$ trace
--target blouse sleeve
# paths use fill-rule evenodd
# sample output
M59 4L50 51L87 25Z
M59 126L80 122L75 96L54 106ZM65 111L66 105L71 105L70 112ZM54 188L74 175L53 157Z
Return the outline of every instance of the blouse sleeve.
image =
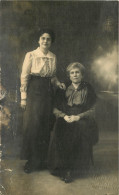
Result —
M57 69L57 59L55 55L54 62L54 66L55 68L54 69L53 76L51 80L52 84L56 86L58 86L60 83L56 75Z
M27 99L27 88L29 77L31 70L32 62L32 58L31 53L27 53L24 60L22 68L21 79L21 85L20 89L21 95L21 99Z

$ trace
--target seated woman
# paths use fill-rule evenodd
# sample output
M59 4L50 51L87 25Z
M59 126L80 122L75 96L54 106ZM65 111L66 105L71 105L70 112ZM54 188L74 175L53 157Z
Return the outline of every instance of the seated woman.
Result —
M96 95L91 85L83 80L84 78L85 69L83 65L77 62L71 64L66 68L72 83L65 91L58 89L56 93L54 113L57 119L54 128L50 143L49 149L48 162L49 170L54 174L61 177L66 183L72 182L73 173L83 169L86 171L89 167L92 156L92 151L93 145L97 143L98 139L98 129L94 118L96 98Z

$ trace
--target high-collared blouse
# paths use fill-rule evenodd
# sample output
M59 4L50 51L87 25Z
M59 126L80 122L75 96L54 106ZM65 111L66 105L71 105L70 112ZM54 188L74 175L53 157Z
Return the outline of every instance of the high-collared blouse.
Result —
M37 48L37 49L27 53L24 60L22 68L21 79L21 89L20 87L21 95L21 99L26 99L27 97L27 87L30 76L30 75L34 75L44 77L51 77L52 79L53 80L57 82L57 80L55 76L56 72L56 56L52 52L48 51L47 55L43 55L45 54L40 50L40 47Z

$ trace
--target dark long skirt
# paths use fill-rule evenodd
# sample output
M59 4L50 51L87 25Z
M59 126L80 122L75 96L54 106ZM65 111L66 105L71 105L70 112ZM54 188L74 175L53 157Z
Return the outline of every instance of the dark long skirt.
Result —
M92 149L93 145L98 141L98 136L97 127L95 122L88 119L81 119L80 121L71 123L67 123L63 118L59 118L56 123L51 138L49 150L48 161L48 165L51 172L61 169L65 171L68 170L73 170L73 171L77 170L86 169L89 167Z
M31 76L28 87L27 104L26 110L24 113L23 130L24 128L23 137L23 143L21 153L21 157L22 159L26 159L31 161L34 167L46 165L47 161L48 146L49 146L50 131L52 118L51 111L52 113L52 104L53 96L52 98L53 92L52 90L50 78L46 78L46 77L42 78L38 76Z

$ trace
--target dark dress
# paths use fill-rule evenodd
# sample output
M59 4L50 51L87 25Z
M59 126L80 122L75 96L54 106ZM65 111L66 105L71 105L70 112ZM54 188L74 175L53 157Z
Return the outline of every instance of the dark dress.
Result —
M98 139L98 130L97 125L93 117L90 117L90 110L94 105L96 101L96 95L92 87L88 83L84 82L82 82L76 92L72 86L72 85L67 89L65 93L59 89L56 94L55 101L55 107L67 115L76 115L81 114L81 118L79 121L70 123L66 122L63 117L59 117L56 121L53 132L51 138L49 149L48 160L48 165L51 172L61 169L65 171L68 170L80 170L84 168L84 169L89 167L91 156L92 149L93 145L97 143ZM86 112L89 111L88 118L86 114Z
M51 122L52 114L51 116L52 110L53 92L51 84L51 78L49 77L31 76L28 87L27 98L27 105L26 110L24 113L24 119L23 123L24 125L23 130L24 128L23 137L23 141L21 155L21 159L26 159L30 161L34 167L34 168L39 166L41 167L45 167L47 163L47 153L49 144L50 132Z

